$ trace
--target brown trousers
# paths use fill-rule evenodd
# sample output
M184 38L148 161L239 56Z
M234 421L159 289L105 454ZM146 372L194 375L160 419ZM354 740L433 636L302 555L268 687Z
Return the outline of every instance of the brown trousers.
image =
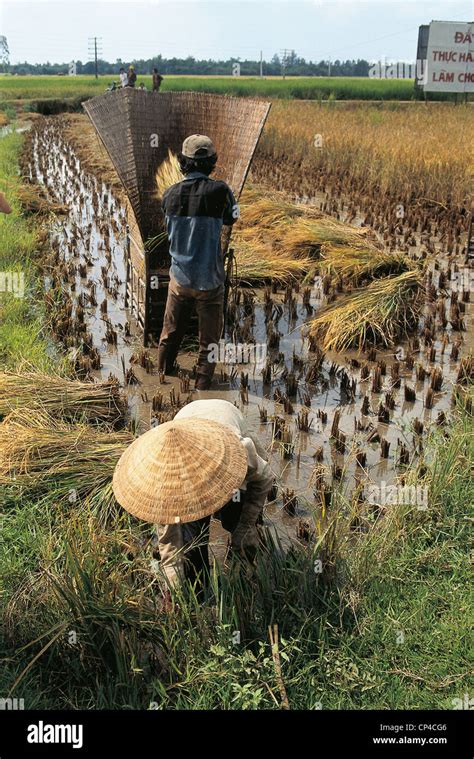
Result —
M156 525L159 547L161 565L169 584L176 587L183 579L187 579L193 584L197 579L200 584L206 585L210 573L209 550L208 546L211 516L183 524ZM223 528L232 534L239 522L242 511L242 506L245 493L241 490L239 502L230 501L217 512L213 516L221 522Z
M215 368L215 363L208 362L208 356L211 344L218 344L221 337L223 324L224 284L215 289L203 291L185 287L180 284L171 276L169 286L163 325L159 343L158 362L160 370L169 374L172 370L194 307L198 315L199 331L199 350L197 374L212 378Z

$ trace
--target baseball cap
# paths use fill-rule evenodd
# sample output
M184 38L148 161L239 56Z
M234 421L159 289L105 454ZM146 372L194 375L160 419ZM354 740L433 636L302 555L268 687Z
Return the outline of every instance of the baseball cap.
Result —
M186 157L191 158L208 157L216 155L216 150L214 144L208 136L198 134L187 136L182 145L182 154Z

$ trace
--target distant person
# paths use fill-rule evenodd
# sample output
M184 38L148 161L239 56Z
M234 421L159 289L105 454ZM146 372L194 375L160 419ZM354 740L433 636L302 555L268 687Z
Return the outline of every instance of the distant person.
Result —
M116 80L115 82L114 80L109 86L107 89L107 91L114 91L118 89Z
M163 75L159 74L157 68L155 68L157 67L153 68L152 79L152 91L155 92L159 91L161 84L163 80Z
M128 80L128 78L127 73L123 67L121 67L120 70L119 75L122 88L127 86Z
M127 79L127 83L126 86L131 87L135 87L137 76L133 65L130 65L128 71Z
M8 203L3 193L1 191L0 194L0 212L6 214L10 214L12 211L12 209Z
M142 82L141 84L140 82L139 89L142 91L147 91L146 88L145 84Z

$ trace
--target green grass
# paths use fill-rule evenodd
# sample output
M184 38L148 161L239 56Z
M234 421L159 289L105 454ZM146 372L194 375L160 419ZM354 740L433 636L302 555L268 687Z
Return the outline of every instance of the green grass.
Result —
M0 213L0 272L14 272L24 277L25 297L15 297L12 292L0 292L0 362L5 366L15 366L22 357L27 359L39 367L46 367L51 364L50 347L42 337L43 329L43 310L41 304L42 298L37 295L35 260L38 255L38 241L37 234L30 224L21 215L21 209L16 194L21 181L18 175L18 158L23 139L21 135L13 133L0 139L0 189L4 191L13 211L8 216Z
M279 624L282 673L291 708L356 709L451 709L453 699L470 690L468 647L470 625L469 580L469 511L474 498L474 486L466 474L473 461L472 419L460 410L448 434L437 430L428 445L424 465L426 471L411 471L409 478L430 488L427 512L404 506L390 507L389 513L371 524L367 534L350 534L348 504L340 499L332 505L338 539L323 540L319 550L297 548L285 556L276 545L262 553L252 577L236 569L214 577L214 598L202 606L190 591L178 593L176 610L164 614L159 608L160 588L158 576L150 568L151 551L133 549L148 530L123 514L105 527L84 503L69 514L54 508L54 494L42 503L24 502L4 512L1 531L6 551L2 569L6 627L0 688L5 693L25 671L12 695L24 698L28 709L32 704L50 708L109 708L250 709L277 708L280 704L279 684L268 640L268 624ZM336 546L336 567L328 575L316 576L313 559L330 546ZM240 631L240 642L235 642L235 631Z
M389 100L412 100L414 96L413 80L380 80L352 77L298 77L282 79L272 78L262 80L250 77L220 77L166 76L161 90L186 91L198 91L230 95L296 99L326 99L330 97L336 99ZM101 76L97 81L94 77L81 75L75 77L59 76L0 76L0 101L25 100L40 100L50 98L72 98L80 96L91 97L102 93L113 80L118 80L118 72L116 76ZM137 86L142 82L151 90L151 76L138 75Z

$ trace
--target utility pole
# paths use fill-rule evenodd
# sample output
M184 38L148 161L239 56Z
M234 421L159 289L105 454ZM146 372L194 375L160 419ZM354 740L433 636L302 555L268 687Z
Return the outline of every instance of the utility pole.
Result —
M329 57L328 64L328 75L330 78L331 74L331 60Z
M290 55L291 55L292 51L288 49L283 49L280 51L281 55L281 59L282 75L283 79L285 79L286 69Z
M0 35L0 66L2 71L8 71L9 61L9 49L7 40L7 36Z
M102 45L101 38L96 37L88 38L89 54L89 61L93 59L95 64L95 78L98 79L98 56L102 54L102 50L100 49Z
M264 78L263 77L263 53L261 49L260 54L260 79Z

